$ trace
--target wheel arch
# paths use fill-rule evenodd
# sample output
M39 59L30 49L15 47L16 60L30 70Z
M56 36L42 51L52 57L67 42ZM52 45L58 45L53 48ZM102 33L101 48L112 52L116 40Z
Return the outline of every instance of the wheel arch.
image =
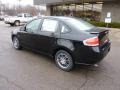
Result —
M14 22L14 26L16 21L17 22L21 23L20 20L15 20Z
M73 59L72 51L65 47L61 46L57 48L53 51L52 55L54 59L55 58L55 54L60 50L63 50L69 53L72 57Z
M19 21L21 20L15 20L14 23L17 21L21 22Z

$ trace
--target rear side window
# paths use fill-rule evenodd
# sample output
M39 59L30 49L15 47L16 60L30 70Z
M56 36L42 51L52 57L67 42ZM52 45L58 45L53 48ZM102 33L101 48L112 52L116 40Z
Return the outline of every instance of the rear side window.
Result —
M59 24L58 21L49 19L44 19L44 21L42 25L41 31L53 32L57 32Z
M71 31L65 24L61 24L61 33L67 33Z

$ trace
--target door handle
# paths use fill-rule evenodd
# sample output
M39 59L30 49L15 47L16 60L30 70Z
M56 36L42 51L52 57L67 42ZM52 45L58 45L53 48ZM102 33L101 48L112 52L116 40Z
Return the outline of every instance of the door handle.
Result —
M53 37L56 35L53 33L52 32L50 36Z

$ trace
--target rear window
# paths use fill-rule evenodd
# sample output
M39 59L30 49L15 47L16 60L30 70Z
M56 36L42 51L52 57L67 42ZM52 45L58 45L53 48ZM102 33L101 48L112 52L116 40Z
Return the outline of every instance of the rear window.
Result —
M81 30L85 31L90 30L94 28L95 28L95 26L87 22L82 20L83 19L79 19L69 18L70 19L66 19L66 22L70 24L72 26L73 26L79 30Z

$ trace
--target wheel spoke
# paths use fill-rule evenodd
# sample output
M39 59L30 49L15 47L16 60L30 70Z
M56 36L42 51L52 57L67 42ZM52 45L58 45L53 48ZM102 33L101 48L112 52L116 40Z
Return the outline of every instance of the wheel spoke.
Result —
M14 38L13 40L13 44L16 49L19 48L19 42L17 38Z
M60 53L57 57L57 61L60 66L64 68L67 68L68 67L70 63L69 58L65 53Z

